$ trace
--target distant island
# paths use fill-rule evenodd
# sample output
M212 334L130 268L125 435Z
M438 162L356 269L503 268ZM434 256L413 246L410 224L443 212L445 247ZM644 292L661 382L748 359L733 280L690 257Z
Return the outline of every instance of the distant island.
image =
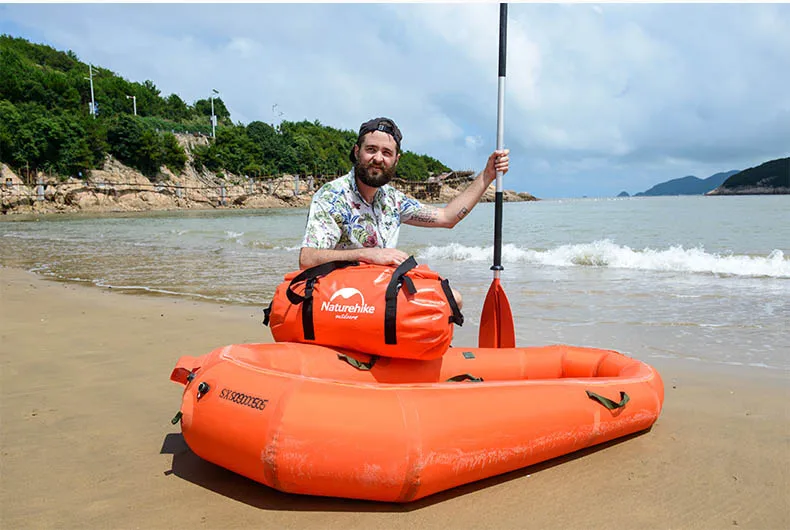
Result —
M773 194L790 194L790 156L765 162L759 166L743 170L733 170L717 173L705 179L689 176L674 179L660 183L643 192L636 193L632 197L655 196L708 195L750 195ZM626 191L622 191L616 197L630 197Z
M707 193L707 195L744 195L767 194L790 194L790 157L765 162L757 167L747 169L732 176L715 189Z
M715 189L720 186L730 177L738 173L740 170L732 170L724 172L717 173L705 179L701 179L694 176L689 176L673 179L656 185L644 192L635 193L634 197L647 196L665 196L688 195L703 195Z

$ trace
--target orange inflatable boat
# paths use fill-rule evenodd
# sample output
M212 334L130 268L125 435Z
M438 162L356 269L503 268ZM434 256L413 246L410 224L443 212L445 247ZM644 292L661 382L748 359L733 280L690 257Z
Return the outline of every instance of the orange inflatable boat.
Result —
M646 364L613 351L565 346L500 349L450 348L443 357L430 361L372 357L316 345L288 343L229 345L201 357L181 357L170 378L186 386L177 418L188 446L200 457L283 492L400 502L412 501L440 491L530 465L650 428L659 416L663 401L663 385L659 374Z

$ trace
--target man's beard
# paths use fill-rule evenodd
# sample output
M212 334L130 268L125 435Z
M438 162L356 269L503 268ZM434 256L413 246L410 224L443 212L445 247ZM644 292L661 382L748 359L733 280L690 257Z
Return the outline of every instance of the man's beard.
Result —
M396 174L396 167L374 166L375 168L379 170L379 173L374 175L370 173L371 164L363 165L359 161L354 165L355 175L363 184L371 187L378 188L389 183Z

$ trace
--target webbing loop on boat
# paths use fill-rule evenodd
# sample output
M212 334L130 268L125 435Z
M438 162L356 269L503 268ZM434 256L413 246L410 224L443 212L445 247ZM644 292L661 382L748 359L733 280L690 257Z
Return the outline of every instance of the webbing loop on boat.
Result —
M602 405L609 410L613 410L624 407L631 398L623 391L620 392L620 402L615 402L605 397L587 390L586 393L589 398L594 400L598 402Z
M374 365L379 358L378 356L371 356L370 361L366 363L344 354L338 354L338 359L342 360L346 362L355 368L362 371L367 371L371 370Z
M477 377L472 375L473 374L465 373L450 378L445 381L448 382L461 382L465 381L474 382L482 382L485 380L481 377Z

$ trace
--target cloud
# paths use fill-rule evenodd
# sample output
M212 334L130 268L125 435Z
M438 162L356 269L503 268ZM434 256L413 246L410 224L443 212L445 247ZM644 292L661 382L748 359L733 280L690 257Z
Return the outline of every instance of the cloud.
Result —
M640 192L663 180L691 174L704 178L718 171L750 167L790 151L790 4L509 4L504 143L511 149L511 167L506 186L547 197L615 194L622 190ZM317 119L326 125L353 130L371 116L392 116L404 132L404 148L438 158L456 169L481 169L496 140L498 5L489 4L7 4L0 6L0 31L73 51L81 58L135 81L153 80L164 95L176 93L189 102L206 97L216 87L236 122Z
M475 150L479 149L484 143L483 139L479 136L467 136L465 139L465 145L469 148Z

